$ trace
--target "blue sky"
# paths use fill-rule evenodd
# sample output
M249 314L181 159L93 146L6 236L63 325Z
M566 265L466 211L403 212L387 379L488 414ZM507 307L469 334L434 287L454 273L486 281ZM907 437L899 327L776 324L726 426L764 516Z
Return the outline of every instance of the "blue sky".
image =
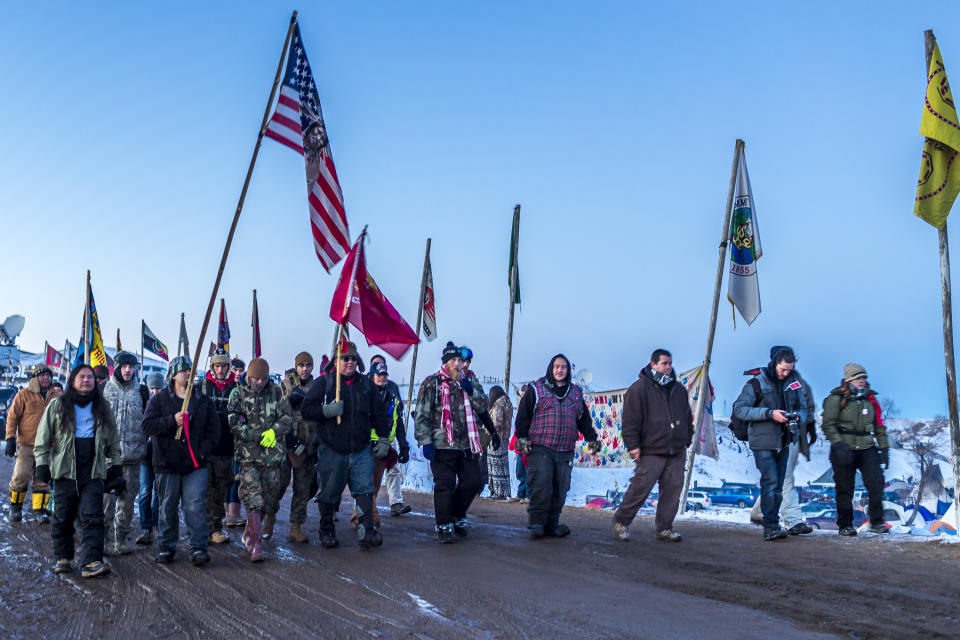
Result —
M20 344L30 351L78 337L86 269L90 269L107 344L118 326L127 346L136 343L141 318L174 349L181 310L195 341L272 81L291 9L299 8L301 29L317 82L353 234L369 224L368 267L394 305L413 325L425 238L431 236L440 341L422 346L418 378L434 369L446 338L473 347L479 373L503 377L507 307L506 266L512 205L522 204L520 263L523 299L514 334L513 380L538 377L558 350L594 373L595 388L628 386L656 346L669 348L682 369L703 359L720 229L735 138L744 138L764 250L758 269L764 311L753 326L733 325L729 303L721 302L712 373L721 406L737 397L744 369L765 363L770 344L794 345L801 370L820 398L838 382L844 362L861 362L882 395L892 395L906 416L946 413L936 231L911 215L922 142L918 131L924 84L923 29L936 31L950 76L960 77L960 21L952 3L872 3L869 8L822 3L520 3L420 4L165 3L147 6L76 3L4 6L0 13L0 78L5 90L0 117L7 124L0 148L0 219L3 223L5 279L0 314L21 313L28 319ZM273 141L265 139L223 281L236 352L248 358L251 289L258 289L265 356L280 371L304 348L318 355L329 347L334 326L327 316L335 280L314 257L309 235L302 158ZM397 381L409 378L409 358L390 369Z

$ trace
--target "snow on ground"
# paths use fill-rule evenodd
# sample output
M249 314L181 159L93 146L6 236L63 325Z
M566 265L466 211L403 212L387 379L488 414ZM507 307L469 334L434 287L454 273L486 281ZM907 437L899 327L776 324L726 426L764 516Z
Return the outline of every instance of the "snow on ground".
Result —
M726 482L759 484L759 474L748 446L732 437L727 427L718 426L719 460L697 456L691 486L718 487ZM608 490L625 491L633 474L633 468L586 468L574 467L566 505L583 507L588 496L605 496ZM817 441L812 448L810 461L801 455L795 472L796 487L802 487L815 480L832 467L829 460L829 443L819 431ZM416 443L411 441L411 460L404 468L403 489L431 493L433 486L432 474ZM890 468L884 472L885 480L900 479L906 480L918 475L915 456L908 451L892 448L890 452ZM739 509L735 507L712 507L707 510L682 514L683 519L722 521L732 523L749 523L749 509ZM950 451L949 434L944 434L937 448L947 461L937 461L948 487L952 486L953 476L949 459ZM511 495L516 495L518 481L515 476L516 456L510 453ZM930 538L906 535L902 537L919 540L936 539L960 542L960 536L934 536ZM916 420L910 419L895 419L890 421L891 432ZM487 488L481 495L490 495Z

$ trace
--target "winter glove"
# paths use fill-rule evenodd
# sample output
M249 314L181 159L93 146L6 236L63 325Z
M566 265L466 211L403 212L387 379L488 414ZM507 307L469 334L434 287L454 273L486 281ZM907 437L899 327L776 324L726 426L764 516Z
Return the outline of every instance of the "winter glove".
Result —
M601 450L602 444L599 439L588 441L587 446L588 451L592 454L597 454Z
M817 439L816 427L815 423L808 423L806 427L807 431L808 441L808 446L811 448Z
M846 444L845 442L841 441L836 443L832 443L830 457L832 462L841 465L850 465L853 461L853 457L852 452Z
M302 390L298 388L293 390L288 397L288 401L292 410L297 411L299 410L305 397L305 395Z
M474 389L470 378L466 377L460 380L460 384L461 388L469 395L473 396Z
M36 476L37 480L43 483L48 484L51 479L51 475L49 465L39 465L36 469Z
M490 449L493 451L497 451L501 448L502 444L502 440L499 434L495 432L491 433Z
M274 429L270 428L263 431L261 440L260 441L260 445L266 448L272 448L276 447L277 443L276 436Z
M14 457L16 452L16 437L11 437L6 440L5 453L6 457Z
M112 465L108 470L106 480L104 486L104 492L113 494L119 496L123 494L126 488L126 484L123 478L123 472L122 465Z
M399 454L398 461L401 464L406 464L409 460L409 446L405 447L401 447Z
M433 461L435 456L435 449L433 444L427 444L422 446L422 450L423 452L424 458L430 461Z
M382 438L376 441L373 445L373 453L376 458L381 460L385 458L389 455L390 448L390 443L386 439Z
M515 443L515 448L518 453L523 454L529 454L531 445L528 438L520 438L518 437Z
M333 418L341 416L344 408L341 400L322 405L322 411L325 418Z
M889 469L889 452L888 448L880 448L879 453L881 463L885 469Z

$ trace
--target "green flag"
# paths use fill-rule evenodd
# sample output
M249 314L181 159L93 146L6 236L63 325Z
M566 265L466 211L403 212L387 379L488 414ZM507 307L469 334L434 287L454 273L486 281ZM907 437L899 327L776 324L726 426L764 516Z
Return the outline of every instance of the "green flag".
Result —
M515 258L518 254L518 249L519 213L519 206L516 207L511 234L510 249L508 267L508 287L511 287L511 274L515 266ZM521 299L519 279L519 268L517 264L516 283L514 299L514 303L518 305L521 303Z

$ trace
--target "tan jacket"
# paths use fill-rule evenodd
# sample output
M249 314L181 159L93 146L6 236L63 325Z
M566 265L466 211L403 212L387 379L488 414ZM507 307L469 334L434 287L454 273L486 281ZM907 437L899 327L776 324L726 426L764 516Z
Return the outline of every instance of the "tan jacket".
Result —
M7 418L5 439L16 436L18 445L34 446L39 422L47 405L60 394L59 390L52 388L47 392L46 398L41 394L38 379L33 377L26 388L19 391L13 401Z

